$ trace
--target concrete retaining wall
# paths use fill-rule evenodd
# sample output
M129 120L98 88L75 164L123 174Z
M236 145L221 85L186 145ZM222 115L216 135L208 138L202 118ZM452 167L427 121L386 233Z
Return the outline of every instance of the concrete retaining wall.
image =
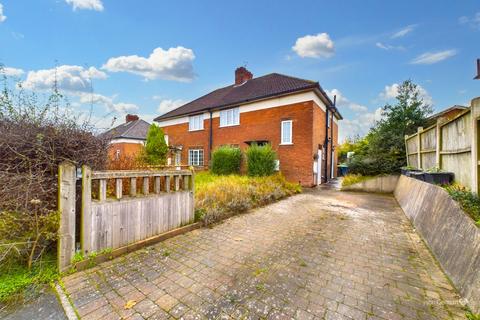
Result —
M361 191L379 193L392 193L395 189L399 177L394 175L390 175L388 176L380 176L369 179L358 183L343 187L343 185L341 189L345 191Z
M440 187L407 177L401 176L394 191L394 195L405 213L410 219L417 230L426 242L446 273L450 278L463 297L467 299L470 307L476 312L480 312L480 230L475 224L473 220L469 218L447 192Z

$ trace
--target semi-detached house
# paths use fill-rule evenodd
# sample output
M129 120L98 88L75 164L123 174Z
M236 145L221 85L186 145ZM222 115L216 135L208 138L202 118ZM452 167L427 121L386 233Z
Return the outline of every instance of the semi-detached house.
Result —
M217 147L225 145L237 146L243 150L254 143L259 145L269 143L278 154L280 170L288 180L299 182L304 186L316 185L336 176L338 133L338 121L343 118L318 82L306 80L275 73L255 78L245 67L235 69L235 81L232 85L218 89L160 116L155 119L168 137L170 147L176 152L173 161L177 164L185 164L202 167L208 165L212 151Z

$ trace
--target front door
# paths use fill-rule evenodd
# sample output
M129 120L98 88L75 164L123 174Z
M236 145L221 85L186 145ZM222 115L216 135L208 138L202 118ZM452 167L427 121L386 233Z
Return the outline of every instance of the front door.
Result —
M322 178L321 180L322 174L322 150L320 149L318 150L317 151L317 158L314 163L314 173L316 173L316 185L320 185L322 182Z

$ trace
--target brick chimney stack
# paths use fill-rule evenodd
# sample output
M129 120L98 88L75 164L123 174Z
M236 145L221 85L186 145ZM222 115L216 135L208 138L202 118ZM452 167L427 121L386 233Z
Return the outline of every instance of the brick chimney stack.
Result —
M126 117L126 123L128 123L134 121L139 120L139 117L136 115L131 114L127 114Z
M240 67L235 70L235 85L240 85L253 78L253 74L244 67Z
M477 74L475 78L474 79L480 80L480 59L477 59Z

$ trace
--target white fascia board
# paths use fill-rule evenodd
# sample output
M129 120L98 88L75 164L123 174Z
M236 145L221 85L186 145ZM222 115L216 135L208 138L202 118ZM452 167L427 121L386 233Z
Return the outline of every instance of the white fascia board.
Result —
M120 138L118 139L114 139L109 142L109 144L125 143L136 144L140 144L144 145L145 144L145 140L132 139L124 138Z
M263 100L236 106L232 104L232 108L239 107L239 113L243 113L278 107L280 107L292 104L310 101L314 101L317 107L321 109L326 113L326 106L315 91L311 90L311 91L304 92L283 96L278 97L274 97ZM180 124L187 123L189 122L189 116L182 116L182 117L160 121L158 123L159 127L163 127ZM221 115L219 111L214 111L212 115L213 118L217 118ZM204 120L208 120L210 116L208 112L204 112Z

